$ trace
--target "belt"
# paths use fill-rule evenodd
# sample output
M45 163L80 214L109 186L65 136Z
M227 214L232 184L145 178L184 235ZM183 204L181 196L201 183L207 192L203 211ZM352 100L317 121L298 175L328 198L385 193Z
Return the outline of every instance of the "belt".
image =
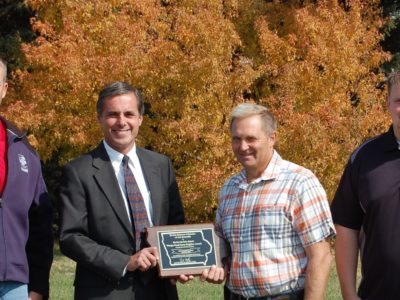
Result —
M233 297L237 299L238 300L303 300L304 298L304 290L299 290L293 292L282 294L266 296L258 297L254 297L248 298L238 295L234 295L240 297Z

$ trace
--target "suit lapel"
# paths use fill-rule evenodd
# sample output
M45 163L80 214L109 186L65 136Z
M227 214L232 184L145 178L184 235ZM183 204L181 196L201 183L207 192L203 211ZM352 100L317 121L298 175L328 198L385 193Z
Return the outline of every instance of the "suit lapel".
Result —
M93 166L95 169L94 176L97 183L109 202L118 218L121 222L126 230L131 236L133 238L132 226L129 220L124 202L118 182L115 176L115 173L107 153L104 147L103 142L102 141L98 147L95 150L93 154Z
M140 147L137 147L137 153L141 166L144 175L150 192L152 206L153 212L153 223L155 226L159 225L161 216L161 204L159 200L160 198L159 194L160 192L160 177L161 179L160 169L158 165L153 163L152 157L148 156Z

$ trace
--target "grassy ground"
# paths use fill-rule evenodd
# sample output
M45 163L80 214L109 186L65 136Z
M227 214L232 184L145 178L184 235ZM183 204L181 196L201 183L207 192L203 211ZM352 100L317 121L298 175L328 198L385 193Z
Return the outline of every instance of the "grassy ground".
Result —
M51 272L50 293L50 299L55 300L66 300L73 299L73 282L75 266L73 262L56 251ZM223 299L223 290L222 285L215 285L201 282L197 280L196 280L184 285L178 283L178 288L180 300L212 300ZM341 300L340 289L335 267L333 265L330 276L326 298L328 300Z

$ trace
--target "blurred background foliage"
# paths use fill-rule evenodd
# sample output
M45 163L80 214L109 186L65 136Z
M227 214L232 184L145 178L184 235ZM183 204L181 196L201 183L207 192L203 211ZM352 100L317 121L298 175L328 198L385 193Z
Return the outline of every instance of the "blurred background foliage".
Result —
M49 189L56 204L60 170L69 160L96 146L102 138L94 112L98 93L105 84L115 81L126 81L142 90L146 104L146 114L138 142L142 146L168 155L173 160L185 206L188 222L207 222L213 220L218 201L218 191L225 180L240 169L231 152L228 124L230 110L239 103L250 101L267 106L277 117L279 124L277 149L284 158L305 166L318 176L331 199L349 155L360 142L387 129L391 121L386 112L384 79L385 73L400 65L400 1L370 0L312 1L280 0L84 0L2 0L0 4L0 55L9 62L10 91L0 112L28 132L30 140L40 152Z

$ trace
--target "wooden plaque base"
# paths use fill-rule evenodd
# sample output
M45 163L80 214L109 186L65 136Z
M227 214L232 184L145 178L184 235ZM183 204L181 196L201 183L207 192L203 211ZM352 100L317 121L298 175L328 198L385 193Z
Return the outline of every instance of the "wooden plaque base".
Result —
M150 245L157 247L160 260L158 265L160 277L174 277L182 274L187 275L200 275L206 269L213 265L222 266L221 259L228 255L228 249L225 241L216 235L214 229L214 224L200 224L178 225L159 226L147 228L147 240Z

